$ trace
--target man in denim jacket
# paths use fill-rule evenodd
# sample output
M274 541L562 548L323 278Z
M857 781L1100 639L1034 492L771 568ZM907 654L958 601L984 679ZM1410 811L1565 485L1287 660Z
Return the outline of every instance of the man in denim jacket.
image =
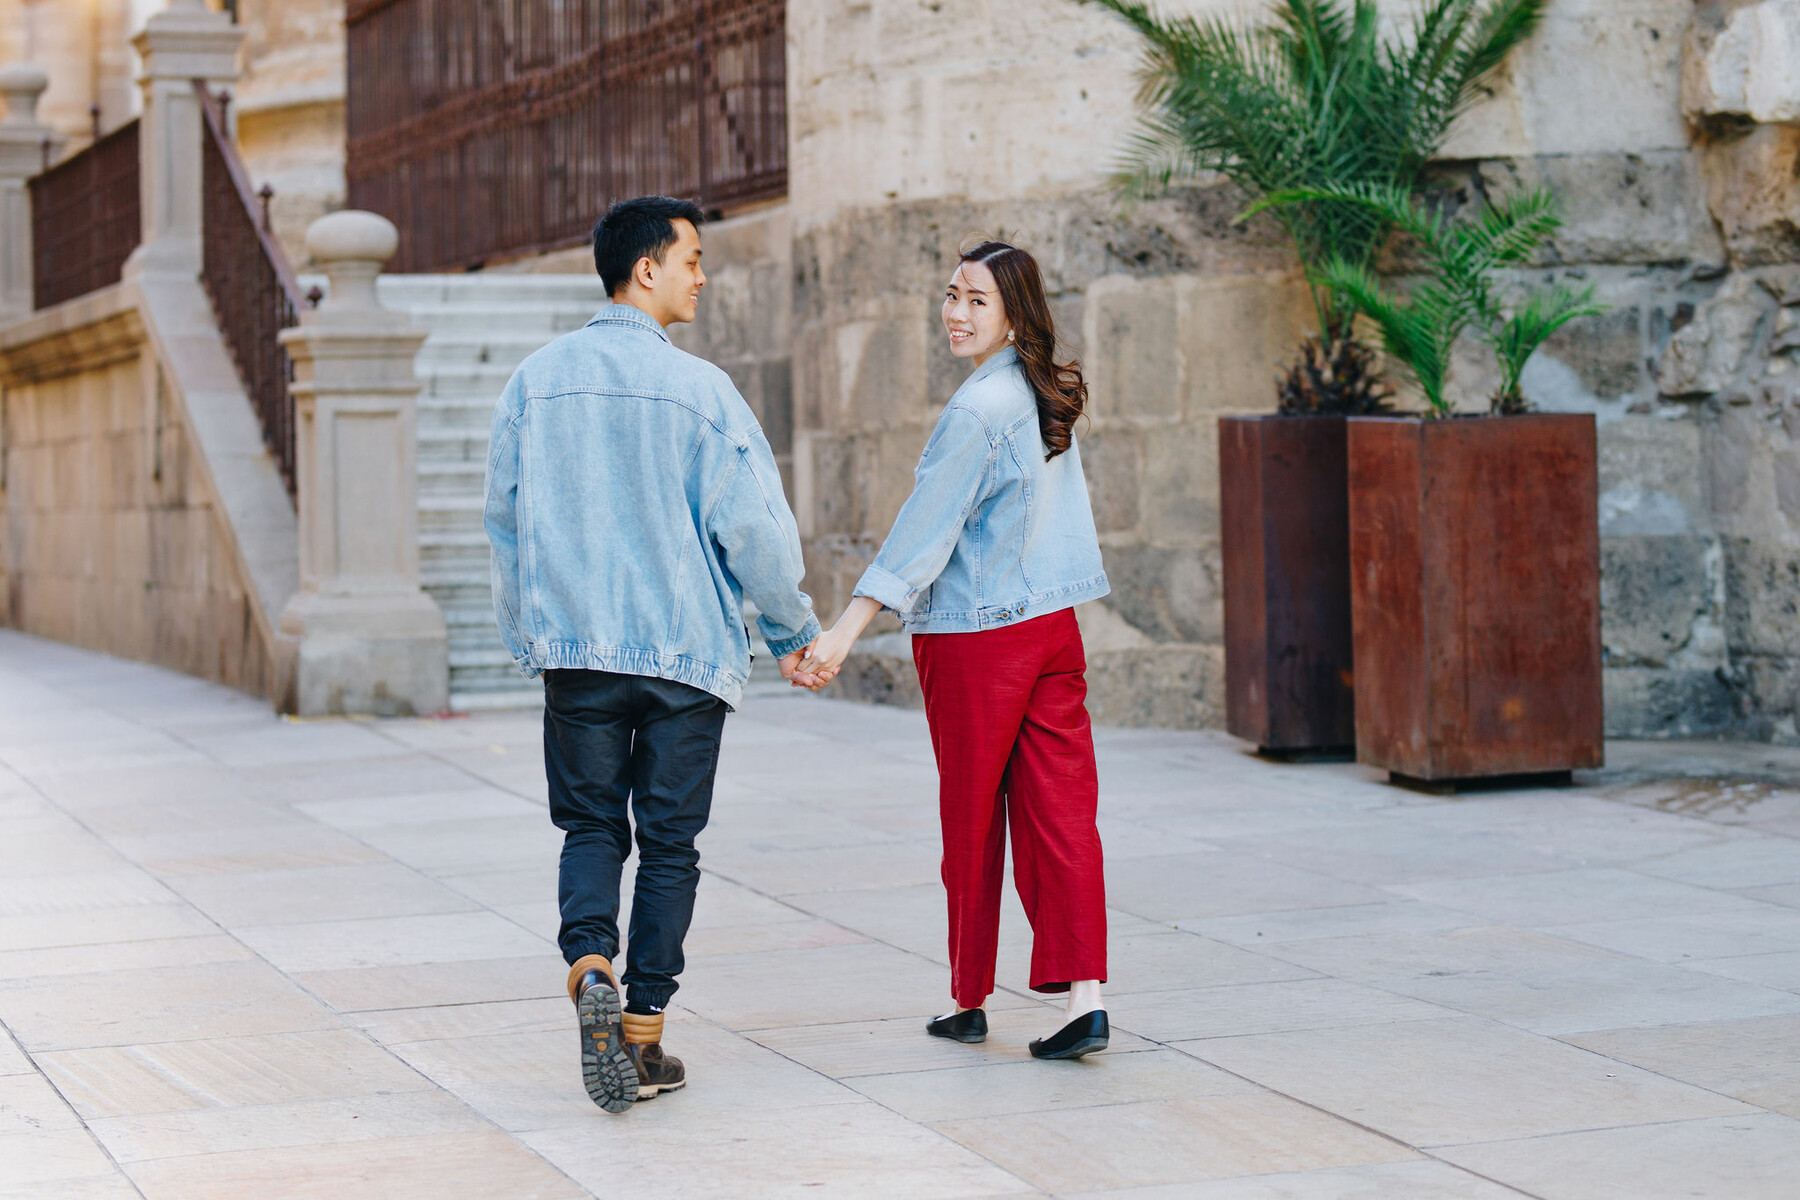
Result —
M618 203L594 229L595 265L613 301L586 325L525 359L499 400L491 434L484 520L493 551L493 591L501 635L524 673L545 678L545 753L551 816L565 834L560 866L561 949L570 965L569 990L580 1015L584 1080L593 1101L612 1113L686 1082L682 1063L661 1053L662 1014L676 988L699 875L695 837L707 823L725 713L740 697L751 659L741 606L747 597L760 610L759 629L786 678L812 683L794 672L801 653L820 633L809 598L798 588L804 570L798 535L767 439L724 371L674 348L665 327L695 319L702 273L698 207L662 196ZM638 859L622 1012L614 967L621 869L633 843L628 807L635 818Z

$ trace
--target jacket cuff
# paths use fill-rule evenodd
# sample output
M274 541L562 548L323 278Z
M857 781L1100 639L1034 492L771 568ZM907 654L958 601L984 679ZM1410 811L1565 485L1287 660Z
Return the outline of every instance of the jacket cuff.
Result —
M874 599L885 607L903 616L909 613L921 594L921 589L913 588L902 578L878 566L871 564L861 577L853 590L853 595L864 596Z
M779 659L804 648L816 641L823 631L821 626L815 615L810 614L800 633L790 638L770 640L765 629L765 642L772 656Z

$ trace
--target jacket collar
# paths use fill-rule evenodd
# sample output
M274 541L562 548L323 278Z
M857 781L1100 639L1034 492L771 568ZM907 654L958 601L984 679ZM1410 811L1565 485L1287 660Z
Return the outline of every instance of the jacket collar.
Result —
M589 327L605 324L609 324L640 327L653 333L667 343L670 339L665 329L653 318L633 305L617 302L612 302L605 306L587 323Z
M1016 347L1009 344L993 354L990 358L974 371L965 382L965 386L986 378L1019 361Z

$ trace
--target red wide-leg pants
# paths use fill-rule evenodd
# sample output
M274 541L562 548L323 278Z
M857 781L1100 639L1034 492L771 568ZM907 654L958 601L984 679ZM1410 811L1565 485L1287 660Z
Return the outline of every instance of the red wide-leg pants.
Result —
M1106 978L1106 924L1102 849L1096 825L1097 773L1086 696L1084 649L1073 610L1065 610L1011 625L973 633L914 635L913 647L940 777L940 810L943 838L942 876L948 895L952 995L961 1007L981 1006L994 989L1006 827L1011 829L1015 884L1034 933L1029 985L1040 992L1064 992L1071 981Z

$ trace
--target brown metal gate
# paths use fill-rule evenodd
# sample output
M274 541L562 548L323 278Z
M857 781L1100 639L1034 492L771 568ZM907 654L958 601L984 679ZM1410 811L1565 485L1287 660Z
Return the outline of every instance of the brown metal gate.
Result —
M32 178L28 183L33 229L33 307L46 308L120 282L123 264L141 242L139 121L133 120L70 158Z
M695 199L710 210L786 194L785 0L348 0L348 177L350 205L387 215L400 228L400 248L391 270L418 271L475 266L488 259L578 243L611 201L657 192Z

